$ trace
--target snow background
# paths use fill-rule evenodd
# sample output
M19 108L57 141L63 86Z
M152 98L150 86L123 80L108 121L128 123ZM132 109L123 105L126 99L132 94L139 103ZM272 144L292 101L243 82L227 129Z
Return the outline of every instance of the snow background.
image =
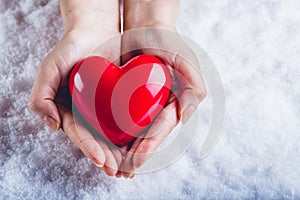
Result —
M300 198L300 83L300 0L263 0L259 1L247 0L182 0L178 22L179 31L194 40L206 51L217 67L225 87L226 101L226 114L223 130L223 135L213 152L204 161L198 158L196 144L180 159L169 167L156 172L136 176L133 180L110 178L83 156L62 132L52 132L35 116L26 107L35 72L40 62L62 36L62 27L57 0L1 0L0 5L0 120L1 141L0 146L0 199L165 199L186 199L213 198L238 199L242 198L279 199L285 198L292 199Z

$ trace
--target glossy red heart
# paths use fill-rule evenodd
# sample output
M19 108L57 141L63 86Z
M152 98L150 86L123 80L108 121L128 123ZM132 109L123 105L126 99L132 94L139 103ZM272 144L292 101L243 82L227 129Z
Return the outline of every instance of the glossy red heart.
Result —
M72 70L69 81L69 88L73 104L75 107L75 112L88 128L92 128L92 132L100 135L115 144L120 146L128 143L138 136L144 130L148 127L164 106L169 96L171 85L171 77L166 65L156 57L144 54L133 58L124 65L120 67L115 65L105 58L94 56L86 58L77 63Z

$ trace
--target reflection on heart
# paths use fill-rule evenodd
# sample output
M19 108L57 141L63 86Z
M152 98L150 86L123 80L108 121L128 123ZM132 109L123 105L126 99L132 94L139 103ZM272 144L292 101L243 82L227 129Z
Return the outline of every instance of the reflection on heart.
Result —
M170 93L171 83L171 77L166 65L156 57L144 54L133 58L124 65L120 67L115 65L111 62L104 58L96 56L89 57L82 60L75 65L70 75L69 84L69 88L75 110L84 124L98 134L113 143L120 146L128 143L138 136L141 132L147 128L162 109L166 102Z

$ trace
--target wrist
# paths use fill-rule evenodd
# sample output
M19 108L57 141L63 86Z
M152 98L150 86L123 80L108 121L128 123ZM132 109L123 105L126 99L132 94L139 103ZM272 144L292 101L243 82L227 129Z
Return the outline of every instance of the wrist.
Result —
M126 0L124 3L124 30L127 30L137 28L152 27L172 29L176 30L176 22L179 4L179 0L154 0L150 1L142 0Z
M124 25L124 30L127 30L141 28L162 28L167 29L176 30L176 25L175 23L171 23L167 21L163 21L155 19L147 19L147 20L131 22L132 23L126 23L125 27Z
M74 30L88 30L92 31L103 30L116 31L120 31L119 16L119 5L118 0L90 0L88 3L80 0L60 0L60 6L62 18L63 19L65 34Z
M101 44L101 43L114 37L120 37L120 32L115 30L101 29L86 29L84 30L76 28L74 28L64 34L64 38L68 38L69 41L81 41L84 43L88 43L92 41L96 44Z
M113 20L107 16L108 17L106 17L99 15L90 16L92 15L88 16L82 17L80 19L76 20L75 20L71 23L65 24L64 27L65 34L69 32L89 32L92 34L101 34L107 32L116 33L120 33L119 25L118 21Z

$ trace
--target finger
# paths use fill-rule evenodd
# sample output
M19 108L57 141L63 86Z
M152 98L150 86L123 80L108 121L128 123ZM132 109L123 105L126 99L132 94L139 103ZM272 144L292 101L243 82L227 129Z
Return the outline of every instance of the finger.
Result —
M117 173L114 175L118 178L122 177L122 173L121 168L122 163L125 158L124 152L124 150L125 152L127 147L112 147L110 148L114 156L117 163L118 169Z
M104 164L103 169L108 176L115 176L117 174L118 170L118 165L113 153L112 152L108 145L100 139L96 138L97 141L102 148L103 148L106 159L105 163Z
M184 125L197 108L199 102L192 88L187 88L183 90L178 101L179 101L178 106L178 110L176 111L180 112L178 114Z
M122 163L122 169L121 167L122 175L123 177L128 178L133 177L135 169L133 165L133 157L136 150L139 145L143 140L143 138L137 138L132 145L127 154L125 158Z
M200 70L196 68L197 67L183 58L177 55L174 62L175 64L175 68L174 72L177 77L180 81L181 82L182 92L179 98L179 110L178 108L179 113L178 113L181 118L183 123L185 123L196 109L201 101L204 99L207 93L205 86L205 83L201 75Z
M119 152L120 151L122 158L121 156L121 160L118 171L116 175L117 178L119 178L123 176L122 165L124 161L126 158L126 156L128 152L128 146L120 146L122 147L118 147Z
M133 165L134 169L138 168L144 164L153 154L157 149L159 146L167 136L177 124L178 120L177 118L176 107L176 102L173 102L163 109L159 115L155 120L146 134L145 138L142 141L138 146L134 154L133 161Z
M123 160L123 156L119 149L115 147L112 147L110 148L112 153L113 154L117 164L118 169L119 169L121 165Z
M94 162L97 166L102 167L104 164L106 159L105 156L103 149L101 147L96 141L89 131L83 126L78 122L75 123L75 121L71 112L60 106L59 107L59 111L61 115L62 119L62 128L69 138L81 149L84 154Z

